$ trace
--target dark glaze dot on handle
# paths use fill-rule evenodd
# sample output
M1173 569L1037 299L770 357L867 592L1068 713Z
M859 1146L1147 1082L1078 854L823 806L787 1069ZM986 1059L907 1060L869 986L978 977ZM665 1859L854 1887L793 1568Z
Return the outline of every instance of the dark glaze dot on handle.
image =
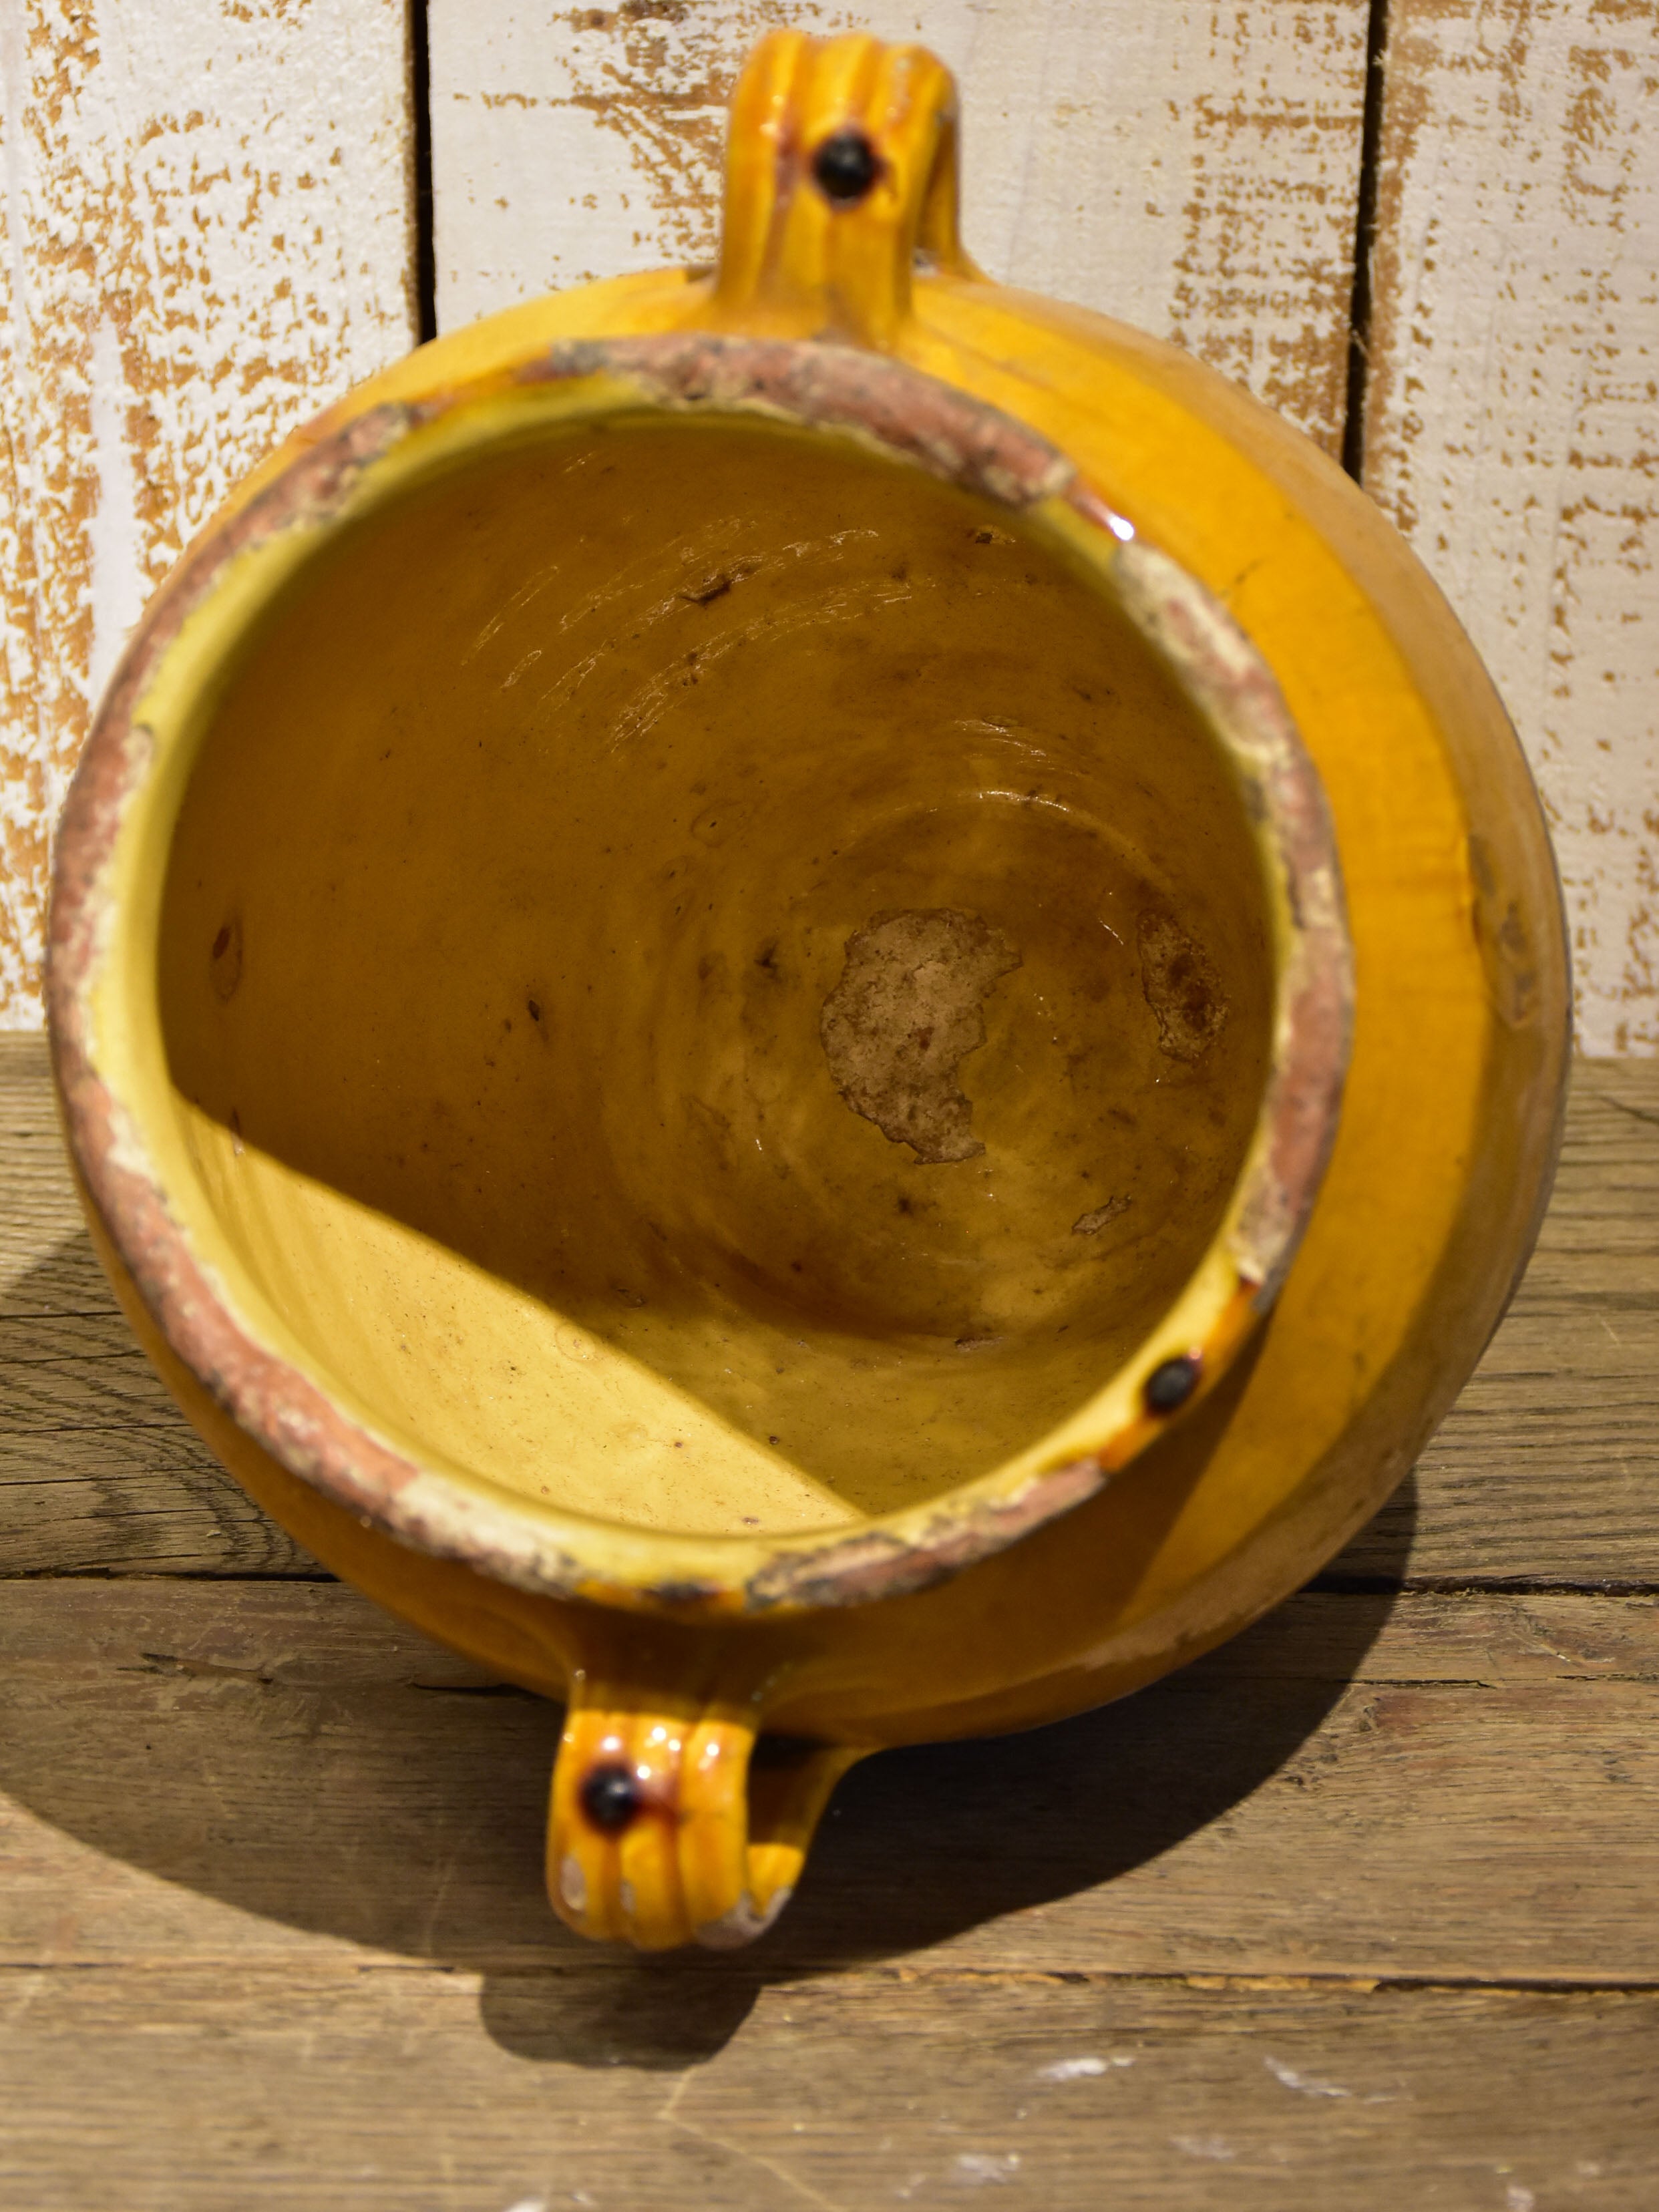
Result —
M880 174L881 162L868 138L855 127L841 130L820 143L812 161L812 177L827 198L839 205L851 205L866 198Z
M581 1809L591 1825L604 1834L617 1834L630 1824L641 1807L641 1795L636 1778L629 1768L619 1763L606 1763L592 1767L580 1783L578 1795Z
M1197 1385L1200 1364L1195 1357L1181 1355L1162 1362L1146 1379L1144 1394L1148 1410L1158 1414L1171 1413L1185 1403Z

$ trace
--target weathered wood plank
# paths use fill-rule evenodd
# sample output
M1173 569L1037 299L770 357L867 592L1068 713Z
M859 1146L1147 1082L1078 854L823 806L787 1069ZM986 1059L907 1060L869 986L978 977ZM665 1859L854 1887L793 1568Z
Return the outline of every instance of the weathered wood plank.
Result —
M70 1181L51 1092L45 1040L24 1034L0 1032L0 1573L88 1571L314 1575L317 1565L231 1483L174 1406L137 1347L90 1248Z
M539 0L431 0L432 103L439 322L446 328L538 292L619 272L709 258L715 248L725 103L736 71L756 38L780 23L801 21L823 34L854 27L933 46L959 76L964 118L966 238L976 258L997 278L1100 308L1180 341L1282 410L1334 449L1341 442L1368 17L1364 0L863 0L800 10L775 0L658 0L611 8L554 8Z
M181 1968L0 1976L0 2187L33 2212L194 2212L254 2203L274 2212L349 2202L363 2212L549 2212L563 2205L740 2212L951 2203L989 2184L998 2207L1111 2212L1280 2212L1290 2203L1385 2212L1414 2202L1498 2212L1647 2212L1658 2166L1650 2097L1659 2000L1644 1996L1289 1989L1204 1990L1149 1983L1012 1984L895 1974L770 1985L741 1966L686 1975L672 1966L609 1977L264 1971L235 1980Z
M1524 1284L1475 1375L1420 1461L1414 1479L1334 1565L1335 1573L1397 1575L1401 1550L1409 1543L1408 1580L1504 1579L1659 1584L1659 1063L1629 1059L1577 1064L1563 1153L1550 1211Z
M1287 1974L1626 1985L1659 1983L1659 1604L1639 1599L1306 1595L1197 1668L1100 1714L1019 1738L886 1755L854 1773L832 1807L801 1894L756 1959L772 1975L916 1956L962 1969L1036 1973ZM541 1826L557 1713L427 1646L341 1586L38 1581L9 1587L0 1620L0 1955L6 1965L343 1963L367 1953L498 1973L558 1965L635 1972L625 1954L580 1945L554 1921L540 1893Z
M50 1080L47 1045L42 1037L0 1030L0 1312L9 1318L21 1314L112 1313L107 1289L82 1234L80 1212L67 1168Z
M414 342L407 36L403 0L325 0L258 8L198 0L12 0L0 27L0 1024L36 1025L47 836L95 698L147 594L234 481L300 420Z
M47 1450L40 1443L0 1438L0 1499L15 1522L0 1523L0 1572L69 1571L313 1575L321 1572L316 1563L240 1492L181 1419L149 1428L89 1427L54 1438ZM10 1381L0 1357L0 1390Z
M1592 1053L1659 1047L1659 6L1652 0L1390 0L1364 443L1366 483L1440 580L1498 679L1528 746L1549 805L1572 919L1583 1040Z
M1518 1299L1476 1376L1401 1495L1334 1565L1335 1574L1375 1579L1421 1582L1504 1580L1659 1586L1659 1062L1583 1063L1577 1073L1561 1172L1538 1253ZM49 1100L44 1045L35 1038L0 1036L0 1573L82 1572L315 1573L315 1567L223 1477L133 1351L81 1228Z

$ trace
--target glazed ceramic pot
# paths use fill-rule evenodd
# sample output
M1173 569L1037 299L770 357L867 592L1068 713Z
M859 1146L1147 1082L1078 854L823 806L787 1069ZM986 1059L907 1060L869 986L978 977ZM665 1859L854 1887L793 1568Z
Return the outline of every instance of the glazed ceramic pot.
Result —
M1495 694L1431 581L1366 500L1311 445L1194 362L1103 319L988 285L957 245L952 88L923 52L781 33L759 48L736 94L720 267L618 280L510 312L428 345L290 441L195 544L146 613L98 717L59 830L50 1009L64 1114L96 1243L142 1340L187 1413L243 1485L319 1557L412 1622L568 1707L550 1814L549 1890L572 1927L648 1946L744 1941L776 1914L837 1775L874 1747L1030 1725L1129 1691L1230 1635L1316 1571L1397 1483L1471 1369L1527 1256L1554 1161L1566 1048L1566 969L1557 887L1535 794Z

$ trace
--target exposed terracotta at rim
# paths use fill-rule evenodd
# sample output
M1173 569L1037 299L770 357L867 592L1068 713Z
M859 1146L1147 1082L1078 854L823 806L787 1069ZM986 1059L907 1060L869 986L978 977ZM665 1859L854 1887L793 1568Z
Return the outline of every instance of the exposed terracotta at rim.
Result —
M126 808L149 769L153 736L132 717L184 620L210 596L227 562L293 527L332 519L367 471L410 432L447 414L459 395L443 392L418 404L383 404L302 447L264 489L201 538L153 606L94 726L66 809L55 861L50 991L57 1073L72 1146L94 1211L171 1348L224 1411L286 1468L404 1540L531 1590L714 1612L854 1601L917 1589L993 1553L1091 1495L1163 1425L1144 1406L1087 1451L1001 1497L968 1492L893 1527L777 1546L744 1583L601 1588L549 1532L438 1481L342 1411L321 1389L250 1336L216 1290L175 1217L138 1131L98 1066L89 1005L107 935L111 860ZM1352 983L1334 840L1317 778L1267 671L1218 609L1167 557L1121 544L1105 510L1042 437L970 398L884 358L851 349L684 335L557 345L529 361L513 380L530 387L609 372L658 406L753 404L816 428L858 429L902 459L1018 511L1062 495L1111 549L1134 620L1169 654L1248 784L1268 866L1281 877L1290 916L1275 1055L1260 1115L1266 1141L1242 1176L1231 1292L1199 1323L1189 1351L1206 1382L1219 1373L1279 1284L1314 1200L1333 1137L1346 1066Z

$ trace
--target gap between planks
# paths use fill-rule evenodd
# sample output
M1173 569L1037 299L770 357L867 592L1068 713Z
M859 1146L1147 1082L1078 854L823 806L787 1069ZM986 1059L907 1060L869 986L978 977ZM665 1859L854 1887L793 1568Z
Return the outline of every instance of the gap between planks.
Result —
M1364 485L1365 416L1372 317L1372 284L1384 108L1389 0L1370 0L1351 294L1348 322L1348 346L1340 455L1343 468L1357 483Z
M1116 1995L1184 1993L1243 1999L1269 1996L1313 1999L1403 1996L1455 2000L1474 1996L1561 1999L1659 1998L1659 1978L1575 1979L1564 1976L1239 1972L961 1966L923 1959L898 1965L880 1961L769 1966L764 1958L746 1961L691 1948L668 1955L669 1971L750 1992L877 1990L914 1990L919 1993L1085 1990ZM515 1953L459 1965L432 1960L322 1956L298 1962L199 1951L183 1960L174 1951L134 1952L110 1960L0 1957L0 2005L15 1978L48 1974L84 1980L170 1978L186 1988L225 1966L233 1968L240 1984L372 1985L378 1980L523 1981L587 1988L596 1976L634 1978L664 1966L617 1946L593 1944L583 1956L527 1960Z

